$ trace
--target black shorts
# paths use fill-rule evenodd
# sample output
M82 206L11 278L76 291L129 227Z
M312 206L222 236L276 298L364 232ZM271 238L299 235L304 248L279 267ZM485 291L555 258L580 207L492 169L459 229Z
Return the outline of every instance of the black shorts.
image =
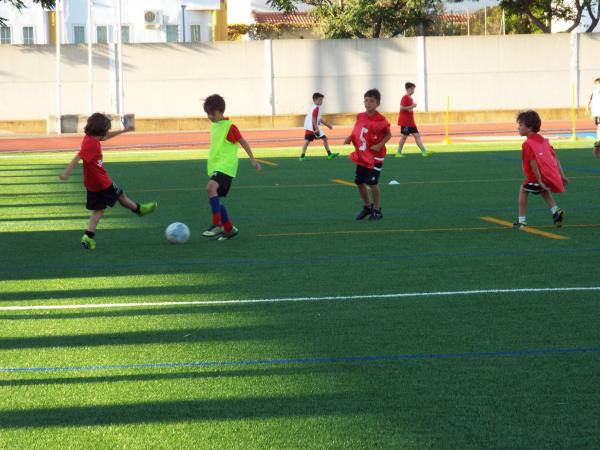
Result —
M123 190L114 183L111 186L103 190L94 192L90 191L87 191L87 197L86 208L93 211L102 210L106 209L107 206L113 207L119 197L123 194Z
M361 165L357 165L356 169L355 180L355 184L358 185L364 184L369 185L377 185L379 177L381 172L381 167L378 171L376 168L370 169Z
M305 133L305 140L309 141L310 142L314 141L316 139L326 139L326 135L324 134L318 135L318 136L314 133L310 131L306 130Z
M594 117L595 126L596 125L600 125L600 117Z
M407 136L412 135L410 134L415 134L419 133L419 132L416 126L402 126L400 130L401 134Z
M217 193L219 197L226 197L230 189L233 179L234 178L219 171L213 173L209 180L217 181L218 185Z
M538 195L544 191L540 185L540 184L533 182L529 182L523 185L523 190L527 192L531 193L535 195Z

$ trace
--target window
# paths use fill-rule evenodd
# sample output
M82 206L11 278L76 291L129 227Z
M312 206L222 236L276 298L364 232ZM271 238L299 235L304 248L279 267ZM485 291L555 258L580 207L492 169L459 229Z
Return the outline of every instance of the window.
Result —
M130 43L130 27L127 25L122 25L121 28L121 42L124 43Z
M208 30L208 41L214 41L213 29L212 25L209 25Z
M86 43L85 28L84 26L74 26L74 30L73 35L74 36L73 43L76 44L81 44Z
M97 29L97 43L104 44L108 43L108 30L107 26L98 26Z
M0 27L0 44L11 44L11 29L8 27L4 26Z
M179 42L179 26L177 25L168 25L166 26L167 42Z
M34 40L34 28L31 26L25 26L27 27L23 27L23 44L26 45L32 45L35 43Z
M200 25L191 25L191 42L201 42L201 30Z

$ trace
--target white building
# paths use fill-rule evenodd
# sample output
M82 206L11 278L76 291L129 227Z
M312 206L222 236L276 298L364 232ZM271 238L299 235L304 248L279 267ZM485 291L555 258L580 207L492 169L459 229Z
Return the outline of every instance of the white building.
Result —
M223 39L223 30L226 38L226 12L227 4L225 0L155 0L133 1L111 0L92 0L92 43L116 43L116 35L118 2L121 1L122 38L124 43L193 42L204 42ZM20 12L13 6L4 2L0 2L0 16L7 19L6 27L0 27L0 44L16 44L20 45L39 44L50 44L55 42L55 11L44 10L41 6L30 0L24 0L25 6ZM88 2L83 0L63 0L62 44L82 44L88 41L87 7Z

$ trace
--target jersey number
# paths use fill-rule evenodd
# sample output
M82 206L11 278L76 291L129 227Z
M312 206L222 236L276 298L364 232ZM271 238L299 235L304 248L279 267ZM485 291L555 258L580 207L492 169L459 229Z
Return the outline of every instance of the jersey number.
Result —
M360 134L360 139L362 143L363 144L359 147L359 151L365 151L367 148L367 143L366 138L365 136L368 131L368 129L366 128L362 128Z

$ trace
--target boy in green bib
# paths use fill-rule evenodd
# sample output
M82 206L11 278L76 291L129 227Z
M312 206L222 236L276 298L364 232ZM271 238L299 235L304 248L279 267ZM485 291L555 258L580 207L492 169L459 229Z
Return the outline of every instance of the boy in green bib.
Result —
M220 95L215 94L206 98L204 104L204 110L211 122L209 151L207 165L207 171L210 178L206 188L212 213L212 225L204 232L203 236L220 240L228 240L238 235L238 230L232 223L228 216L226 208L221 202L220 198L226 196L237 173L238 163L237 146L238 142L245 150L253 167L257 170L262 169L254 158L251 148L238 129L229 119L224 117L225 101Z

